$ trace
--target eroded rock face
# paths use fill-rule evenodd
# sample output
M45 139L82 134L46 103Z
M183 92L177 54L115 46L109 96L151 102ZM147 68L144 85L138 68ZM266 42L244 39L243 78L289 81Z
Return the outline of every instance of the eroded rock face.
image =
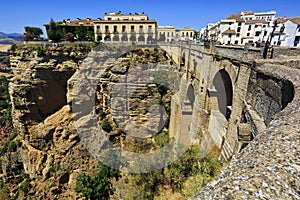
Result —
M144 143L151 143L151 136L157 134L162 130L168 128L166 121L169 115L162 109L170 107L171 97L176 91L176 85L173 89L168 85L166 85L167 90L165 94L161 95L158 85L159 80L154 80L154 73L163 80L165 74L172 74L171 60L163 50L152 48L146 48L128 52L116 60L113 64L108 66L105 70L99 81L96 97L96 108L103 111L112 127L112 131L107 134L119 145L126 149L135 149L135 144L133 136L137 138L145 138ZM179 82L178 77L174 77L174 82ZM99 118L101 124L103 119Z
M100 62L106 52L94 52L89 54L85 51L71 47L50 47L43 49L33 49L25 46L12 54L11 58L14 77L11 81L9 89L13 105L13 122L19 133L18 138L23 144L14 155L4 161L5 169L9 168L10 163L15 162L20 164L20 172L15 170L17 174L25 173L32 180L30 184L32 188L29 192L30 196L34 196L40 199L76 199L77 195L74 190L76 183L76 178L78 174L85 172L92 175L96 173L98 166L98 162L87 150L76 130L73 117L79 113L74 113L71 107L74 95L83 93L74 88L74 81L83 78L80 70L87 70L85 66L91 66L95 71L104 69L104 73L99 78L98 90L92 95L96 100L96 110L101 108L105 113L105 117L111 125L111 131L107 132L107 136L112 138L113 142L121 146L127 145L127 149L134 149L134 138L123 138L127 127L119 127L128 124L126 120L119 123L114 122L122 116L111 111L111 103L113 98L126 98L113 93L123 80L129 81L128 87L133 91L128 100L130 111L128 115L138 126L158 126L159 122L150 121L150 115L151 105L158 104L161 96L155 84L150 84L142 80L148 79L147 74L143 76L143 71L145 67L161 65L170 66L170 61L164 51L155 49L148 49L129 51L118 59L114 58L108 59L104 62ZM170 101L171 93L164 95L161 101L168 105ZM93 113L86 113L82 110L85 115L85 120L90 120ZM130 69L141 74L128 76ZM86 91L92 89L87 86L79 89ZM79 98L82 104L85 100L85 97ZM7 169L6 174L10 176L11 172ZM99 117L100 124L104 121ZM161 129L168 125L163 124ZM18 198L25 198L24 195Z
M12 114L14 127L18 130L22 146L15 152L8 152L2 162L5 170L6 177L17 176L23 173L28 174L31 180L30 184L32 188L29 192L30 196L34 196L39 199L76 199L76 194L74 190L77 176L79 173L86 172L90 174L96 173L99 162L92 157L81 143L74 126L71 109L67 102L67 81L77 70L83 59L87 57L89 50L74 46L48 47L20 46L11 56L12 66L14 76L11 80L9 87L13 110ZM20 200L26 196L19 196Z
M88 55L88 51L75 46L50 47L34 46L20 46L17 50L11 53L11 67L15 76L12 79L9 87L11 99L13 103L13 112L14 126L18 128L21 134L25 134L23 130L27 130L23 125L27 124L38 123L45 119L50 115L54 113L67 103L66 95L67 93L67 81L75 72L84 58Z

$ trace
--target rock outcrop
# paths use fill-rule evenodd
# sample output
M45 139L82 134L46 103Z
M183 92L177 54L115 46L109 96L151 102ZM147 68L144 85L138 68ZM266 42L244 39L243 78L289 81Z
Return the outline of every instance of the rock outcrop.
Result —
M3 162L3 169L6 178L12 178L21 177L26 173L29 177L31 190L27 191L29 196L33 196L39 199L75 199L77 195L74 190L77 176L80 173L87 172L90 174L96 173L98 166L98 161L93 158L81 143L75 128L72 115L71 108L67 103L67 82L79 67L82 61L87 57L91 47L87 46L78 46L74 45L66 46L38 46L19 46L11 55L11 66L14 76L11 80L9 87L13 110L12 114L14 126L19 133L17 138L22 144L16 152L6 153ZM19 198L28 198L23 194Z

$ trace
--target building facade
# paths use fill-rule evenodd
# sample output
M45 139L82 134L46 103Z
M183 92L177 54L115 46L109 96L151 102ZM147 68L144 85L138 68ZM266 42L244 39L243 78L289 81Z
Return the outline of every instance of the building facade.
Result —
M178 40L181 41L190 41L194 39L195 30L192 28L185 27L185 28L179 30L178 33Z
M271 41L271 45L287 46L292 47L300 47L300 17L294 17L290 18L280 18L276 19L277 25L273 34L272 40Z
M256 13L251 11L245 11L238 14L232 14L216 23L212 24L208 24L205 29L207 40L215 41L222 44L231 45L244 45L248 43L263 43L267 41L273 29L275 16L277 11L261 12Z
M157 37L158 41L163 42L174 42L176 39L176 30L174 26L158 26L157 31Z
M115 12L113 13L105 14L103 19L99 19L94 22L94 26L95 40L104 42L129 43L129 42L134 43L139 43L146 44L153 43L157 38L157 24L156 20L150 20L148 16L144 13L138 14L140 13L130 14L132 13L127 14L123 14L120 12Z

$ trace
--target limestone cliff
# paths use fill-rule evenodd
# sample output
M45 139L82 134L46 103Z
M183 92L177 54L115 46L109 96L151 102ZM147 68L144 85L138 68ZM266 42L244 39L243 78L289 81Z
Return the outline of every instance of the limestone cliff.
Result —
M13 193L20 199L36 198L41 199L75 199L79 196L74 192L77 174L85 172L92 175L98 170L98 162L87 150L77 132L73 117L78 114L72 110L72 103L74 99L74 94L81 94L73 84L82 78L82 83L88 80L83 78L80 70L85 70L92 66L94 71L105 71L99 79L95 97L95 105L99 122L103 124L104 118L109 123L110 129L106 134L113 143L131 150L137 148L133 138L126 137L125 130L121 130L119 126L127 122L115 123L121 116L110 110L111 100L115 97L112 89L126 77L130 70L141 73L144 66L170 65L170 60L164 51L155 49L145 49L139 50L125 49L119 58L108 59L104 62L100 61L107 51L90 52L92 47L85 45L43 46L26 45L20 46L10 53L11 66L14 76L10 81L9 90L13 108L12 112L13 124L19 135L14 140L20 141L17 148L4 154L2 163L3 177ZM134 81L127 85L132 88L133 93L129 99L131 105L129 114L139 126L152 126L157 127L159 122L150 122L149 107L154 103L163 102L165 107L169 107L171 93L160 94L155 84L150 84L141 82L138 84ZM24 191L19 189L26 183L28 188ZM19 179L19 185L11 184ZM167 127L169 124L163 124L161 128ZM79 98L82 104L85 98ZM141 78L140 74L134 78ZM150 138L146 143L152 142ZM88 90L87 86L82 90Z
M11 80L9 86L10 95L13 107L12 112L13 124L18 133L17 140L21 142L14 151L6 153L3 158L2 165L4 179L7 184L18 183L10 186L11 191L20 199L28 199L32 198L45 199L76 199L76 194L74 190L77 173L88 172L92 174L97 171L98 162L93 158L89 154L81 143L73 124L72 115L70 107L67 103L67 81L75 72L91 50L91 47L86 45L46 46L37 46L33 45L23 46L19 45L15 50L11 52L11 66L14 76Z

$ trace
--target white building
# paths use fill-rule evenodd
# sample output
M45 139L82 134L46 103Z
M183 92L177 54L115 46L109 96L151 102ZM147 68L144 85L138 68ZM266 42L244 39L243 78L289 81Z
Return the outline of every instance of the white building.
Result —
M276 19L277 22L277 26L274 32L273 37L271 43L271 45L276 45L293 47L300 47L300 17L294 17L292 18L280 18Z
M217 40L220 44L234 45L243 45L247 43L266 42L271 32L272 32L274 19L275 19L276 11L262 12L257 13L250 11L245 11L238 14L232 14L226 18L221 20L217 23L212 26L212 25L207 26L208 30L207 31L210 38L208 39L212 39Z

